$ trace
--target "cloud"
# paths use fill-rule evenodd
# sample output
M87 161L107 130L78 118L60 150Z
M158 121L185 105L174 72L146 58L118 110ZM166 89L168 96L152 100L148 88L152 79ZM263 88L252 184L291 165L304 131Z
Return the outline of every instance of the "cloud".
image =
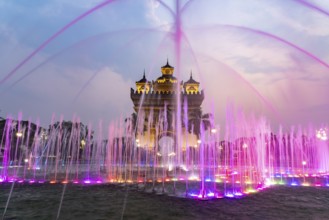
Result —
M76 102L74 102L74 98L81 88L96 71L90 69L75 67L62 67L50 62L46 67L42 68L28 78L22 83L12 89L2 97L3 103L8 103L13 102L10 100L17 100L9 106L4 106L4 113L16 112L18 110L22 111L25 116L35 118L39 117L44 125L50 120L52 114L55 113L58 115L62 114L68 120L75 114L81 117L83 121L91 121L95 122L101 119L108 122L116 118L121 115L123 116L130 115L133 110L131 102L129 99L130 95L129 93L132 82L126 79L120 74L115 72L108 67L103 68L97 72L97 76L90 82ZM19 97L24 95L24 100ZM44 72L45 69L48 71Z
M182 40L180 73L176 73L183 80L187 79L191 70L206 92L205 109L211 110L213 104L219 116L225 118L225 105L227 100L231 100L251 111L271 116L269 108L261 96L282 113L286 122L296 123L308 120L324 118L324 111L316 111L309 106L327 106L325 96L328 91L328 70L319 63L302 53L280 42L264 36L250 33L240 30L221 27L205 28L215 24L228 24L248 27L261 30L278 36L310 52L329 63L329 40L328 33L329 20L324 16L294 2L270 1L223 1L208 1L193 1L182 17L182 28L189 41ZM5 104L2 112L16 112L23 109L24 114L49 120L53 112L64 115L69 118L75 112L81 116L83 121L119 118L121 114L131 114L132 104L129 98L129 90L135 80L139 79L145 67L151 79L157 77L166 58L175 66L175 43L173 37L164 38L173 28L174 18L162 5L153 0L137 1L129 0L116 2L94 14L68 30L38 54L11 79L17 78L57 52L75 43L80 44L51 60L12 90L1 98ZM100 0L72 2L58 0L54 1L31 1L19 4L14 1L0 2L1 11L0 20L1 75L5 74L60 28L80 14L97 4ZM82 93L77 102L73 103L74 97L80 89L95 72L99 73ZM162 32L143 31L119 32L126 29L150 28L163 25ZM110 31L114 33L83 41L91 36ZM313 1L328 10L327 4L317 0ZM308 114L300 109L311 109Z
M161 7L160 3L158 1L154 0L147 0L146 8L147 8L146 14L146 18L149 20L150 24L159 27L157 26L161 26L161 30L166 31L170 31L170 30L172 27L174 20L173 22L173 18L170 13Z

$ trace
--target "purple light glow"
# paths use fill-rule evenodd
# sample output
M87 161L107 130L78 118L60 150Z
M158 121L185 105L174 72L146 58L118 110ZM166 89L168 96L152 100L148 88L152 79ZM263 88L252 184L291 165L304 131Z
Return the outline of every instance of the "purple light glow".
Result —
M214 197L216 195L212 192L211 192L207 194L207 197Z
M234 198L234 194L230 193L227 193L226 192L225 197L230 198Z
M239 192L234 193L235 196L243 196L243 193Z

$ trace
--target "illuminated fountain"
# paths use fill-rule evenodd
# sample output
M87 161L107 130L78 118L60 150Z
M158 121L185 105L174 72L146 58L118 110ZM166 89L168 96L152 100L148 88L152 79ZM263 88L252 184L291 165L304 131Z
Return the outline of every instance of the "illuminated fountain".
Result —
M33 184L38 183L50 183L97 184L106 183L135 184L146 191L203 199L227 197L239 197L275 184L282 184L310 186L328 186L329 159L328 127L324 126L317 128L293 128L289 131L273 130L263 117L257 120L244 116L228 107L225 126L215 125L214 114L203 115L200 108L204 94L198 89L199 84L192 77L184 84L180 83L180 78L173 77L173 68L167 63L162 69L162 75L153 83L147 81L145 76L136 83L136 91L131 90L131 97L134 103L135 114L125 120L114 122L108 126L84 126L76 116L68 123L61 118L58 123L54 117L48 130L39 126L40 122L23 121L20 114L15 121L11 116L1 122L1 159L0 182L13 182ZM180 73L182 41L188 41L182 27L181 15L192 1L182 6L176 0L176 11L170 11L174 16L174 31L169 33L174 39L175 60L177 65L176 70ZM5 82L36 54L62 33L80 20L102 7L115 1L108 0L94 7L72 21L57 32L20 63L1 80L0 84ZM301 52L327 68L328 64L293 44L271 34L244 27L227 25L223 28L246 31L276 40Z
M161 68L163 75L157 79L160 81L151 83L144 78L136 83L137 91L131 90L131 97L135 105L135 112L131 117L110 124L106 132L101 123L94 132L91 125L84 126L76 116L71 122L66 122L61 119L56 123L54 117L48 130L29 121L22 121L22 115L18 115L18 120L14 120L10 117L1 121L1 163L0 182L37 183L50 183L97 184L106 183L135 184L146 191L160 193L173 194L177 196L203 199L227 197L237 197L254 192L275 184L284 184L310 186L328 186L329 156L328 129L324 127L317 129L310 127L306 129L299 127L288 132L272 131L265 119L249 119L241 112L236 112L229 107L225 129L215 124L212 114L201 114L200 106L204 93L199 91L198 83L191 78L184 84L179 84L179 92L177 96L173 67L168 64ZM181 103L181 115L177 110L177 103ZM181 97L185 101L177 102L177 97ZM108 135L104 138L103 130Z

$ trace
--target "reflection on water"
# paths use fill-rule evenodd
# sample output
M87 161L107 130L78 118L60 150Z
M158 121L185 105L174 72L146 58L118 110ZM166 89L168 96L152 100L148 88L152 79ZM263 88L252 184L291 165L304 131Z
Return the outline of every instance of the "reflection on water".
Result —
M68 184L64 198L61 212L60 219L120 219L125 196L128 193L124 219L236 219L327 219L329 212L329 188L299 187L290 187L284 186L269 188L259 193L238 199L228 199L202 201L196 200L178 198L174 196L170 196L146 192L142 186L133 185L129 186L128 192L124 186L112 185L95 185L89 186ZM56 217L61 195L63 188L63 184L37 184L33 185L23 184L17 184L14 189L5 219L55 219ZM0 184L0 214L2 215L7 198L10 190L11 184L7 183Z

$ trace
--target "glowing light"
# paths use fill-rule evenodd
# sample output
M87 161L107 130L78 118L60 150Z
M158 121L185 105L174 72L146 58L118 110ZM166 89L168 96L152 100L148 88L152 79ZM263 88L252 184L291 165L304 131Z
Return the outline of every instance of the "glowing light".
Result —
M201 144L201 140L197 140L197 143L200 144Z
M303 186L310 186L310 183L305 183L307 182L300 184Z
M265 186L270 186L276 184L276 183L271 180L267 178L265 181Z
M234 198L234 194L230 193L226 193L225 196L226 197L230 198Z
M237 192L233 195L238 196L243 196L243 193L239 192Z
M74 184L78 184L80 182L76 180L73 181Z
M31 184L36 182L34 181L36 180L30 180L29 183L31 183Z
M187 171L188 171L187 167L184 165L182 165L181 168L182 170Z
M56 182L57 181L54 180L50 181L50 184L55 184Z
M175 152L172 152L168 154L169 158L171 156L175 156L176 155Z
M206 195L209 197L214 197L216 195L212 192L211 192Z
M85 146L86 144L86 142L83 138L80 143L81 143L81 146Z
M303 165L305 166L307 164L306 161L303 161L302 164Z
M256 193L258 191L254 189L249 189L245 192L248 193Z
M19 131L19 132L16 133L17 138L18 137L22 137L23 135L23 133Z
M245 143L244 142L242 146L244 149L248 148L248 145Z
M190 193L189 196L194 197L198 197L198 194L192 193Z
M292 182L291 185L292 186L296 186L299 185L295 182Z
M216 133L217 131L214 127L212 130L211 128L211 133Z
M24 158L24 162L27 163L30 161L26 158L25 160Z
M67 184L68 182L69 181L66 180L62 181L62 184Z
M326 128L322 128L316 131L316 137L321 140L325 141L328 140L327 130Z
M212 179L208 178L204 180L207 182L211 182L211 180Z
M195 175L191 175L188 179L189 180L197 180L199 178Z
M85 185L86 184L90 184L91 182L91 180L84 180Z

